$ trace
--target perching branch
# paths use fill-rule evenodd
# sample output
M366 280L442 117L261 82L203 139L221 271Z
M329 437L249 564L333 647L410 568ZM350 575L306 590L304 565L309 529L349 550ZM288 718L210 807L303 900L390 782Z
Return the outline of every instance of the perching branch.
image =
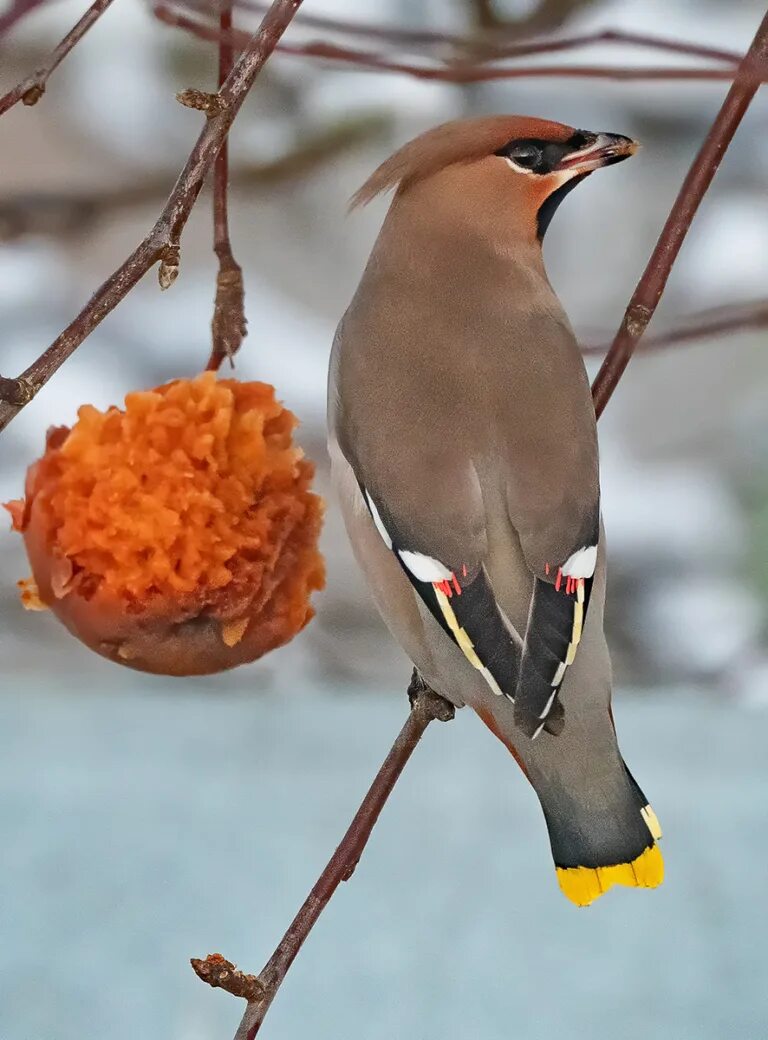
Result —
M253 1040L257 1033L290 967L317 920L341 882L351 877L364 850L374 826L401 773L432 720L448 721L454 717L454 706L434 692L414 671L408 691L412 710L362 802L341 842L266 965L257 977L229 970L231 966L216 954L201 961L193 960L192 965L199 977L238 996L248 996L243 991L243 979L257 996L249 1002L234 1040ZM222 980L220 968L223 961L226 977Z
M244 308L244 289L242 269L235 259L230 240L228 220L228 182L229 178L228 141L225 137L214 164L213 189L214 250L219 261L212 325L212 348L207 368L214 371L218 370L224 358L233 359L247 333L247 325ZM219 68L218 83L219 90L231 72L234 56L233 43L227 36L232 28L232 11L231 0L223 0L220 12Z
M735 79L706 137L685 178L645 270L632 296L617 334L593 384L593 396L597 417L601 415L658 305L674 263L700 204L740 123L768 70L768 13L766 13L747 52L739 66Z
M212 100L206 123L155 225L130 256L103 284L74 320L39 358L23 372L20 378L32 387L34 395L87 337L156 263L160 263L158 275L161 288L169 288L178 274L180 237L209 170L237 114L261 69L292 20L303 0L274 0L256 33L246 41L243 52L218 93L210 96ZM0 431L6 427L23 406L0 396Z
M53 50L43 65L0 98L0 116L20 101L29 106L36 104L40 99L45 91L48 79L52 73L107 9L114 0L95 0L82 17Z

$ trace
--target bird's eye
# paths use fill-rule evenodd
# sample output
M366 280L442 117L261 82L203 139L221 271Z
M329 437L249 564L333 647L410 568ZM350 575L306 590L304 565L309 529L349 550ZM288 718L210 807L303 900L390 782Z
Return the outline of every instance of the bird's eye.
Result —
M533 145L526 144L513 147L509 152L509 156L514 163L526 169L534 169L540 162L542 158L542 153L540 149Z

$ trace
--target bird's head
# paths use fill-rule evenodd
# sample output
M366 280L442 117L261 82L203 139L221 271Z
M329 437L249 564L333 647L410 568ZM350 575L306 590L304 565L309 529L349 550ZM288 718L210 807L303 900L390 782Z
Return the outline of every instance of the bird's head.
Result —
M622 161L636 152L638 144L621 134L580 130L560 123L520 116L499 116L453 121L434 128L409 142L379 167L352 199L353 206L366 203L382 192L396 188L396 201L410 196L417 205L423 205L434 213L450 211L485 223L506 218L517 231L541 239L559 202L574 186L595 170Z

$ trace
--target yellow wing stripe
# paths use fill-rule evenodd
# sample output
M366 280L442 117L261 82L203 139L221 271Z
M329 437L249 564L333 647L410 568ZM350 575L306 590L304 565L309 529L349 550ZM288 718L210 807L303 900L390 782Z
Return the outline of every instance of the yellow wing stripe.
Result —
M582 580L577 583L576 598L574 602L574 611L572 631L564 662L563 663L566 667L573 664L582 635L584 615L584 584ZM556 674L560 674L559 668ZM556 682L552 685L559 685Z
M471 639L465 629L461 627L447 597L437 586L433 585L438 604L448 625L458 645L471 665L482 674L485 680L495 695L502 696L503 692L492 674L487 667L483 665L475 650Z
M482 671L484 666L475 652L474 645L466 632L459 624L455 614L446 595L439 589L435 587L434 591L439 605L447 623L458 644L465 656L476 669Z
M583 622L583 604L577 601L574 603L574 613L573 628L571 640L574 644L578 645L581 639Z

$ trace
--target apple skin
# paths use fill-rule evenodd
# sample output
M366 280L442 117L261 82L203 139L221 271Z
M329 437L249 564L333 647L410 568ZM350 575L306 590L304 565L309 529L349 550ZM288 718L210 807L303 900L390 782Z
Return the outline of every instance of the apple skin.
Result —
M141 608L131 608L123 598L99 588L90 596L83 595L71 578L71 564L48 547L44 511L34 497L28 507L23 533L26 548L40 599L74 636L95 652L114 662L140 671L173 676L211 675L256 660L271 650L285 644L315 616L306 596L294 587L298 569L290 545L281 557L273 575L275 586L267 608L253 614L224 622L203 610L196 613L193 605L175 605L160 599ZM231 639L244 627L242 634L234 643Z

